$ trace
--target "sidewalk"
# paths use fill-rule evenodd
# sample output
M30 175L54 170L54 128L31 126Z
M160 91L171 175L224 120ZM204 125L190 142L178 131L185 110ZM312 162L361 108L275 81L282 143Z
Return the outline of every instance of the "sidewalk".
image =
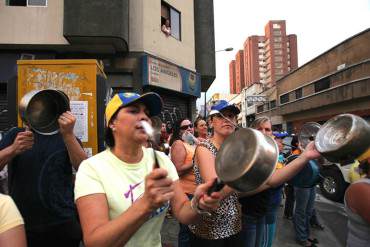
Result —
M313 229L312 232L313 237L317 238L321 242L317 245L320 247L344 247L343 242L336 238L333 232L335 227L340 227L325 219L328 217L320 217L322 213L326 214L325 210L322 210L323 206L321 205L322 201L320 199L316 201L317 207L317 212L318 216L325 228L323 231ZM295 242L295 238L293 222L284 218L283 217L283 207L280 207L278 212L277 227L276 237L273 244L273 247L296 247L300 246ZM166 218L163 225L162 232L162 242L164 247L177 247L177 236L179 228L178 223L174 218ZM344 236L338 236L338 238L342 238Z

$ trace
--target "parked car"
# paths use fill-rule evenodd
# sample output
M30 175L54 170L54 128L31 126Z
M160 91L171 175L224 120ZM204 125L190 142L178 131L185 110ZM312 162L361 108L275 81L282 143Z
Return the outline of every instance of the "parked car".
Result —
M332 163L328 165L326 160L327 163L321 167L320 172L322 179L319 184L322 195L329 199L333 201L339 202L343 201L345 191L349 185L351 183L359 179L360 175L358 171L358 167L359 163L357 161L353 163L346 165L342 166L336 163Z

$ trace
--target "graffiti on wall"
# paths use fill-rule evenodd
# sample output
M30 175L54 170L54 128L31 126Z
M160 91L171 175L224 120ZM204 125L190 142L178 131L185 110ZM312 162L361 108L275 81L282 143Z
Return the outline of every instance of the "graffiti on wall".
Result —
M160 117L162 121L162 122L166 124L166 129L168 133L172 133L172 129L175 123L182 118L183 118L183 116L179 108L175 107L171 107L173 108L166 108L161 112Z
M40 90L46 88L52 88L61 90L69 96L71 100L78 100L81 95L81 88L82 84L86 83L87 79L82 73L69 72L61 71L53 71L42 68L33 67L27 68L26 75L26 84L33 84L33 89Z

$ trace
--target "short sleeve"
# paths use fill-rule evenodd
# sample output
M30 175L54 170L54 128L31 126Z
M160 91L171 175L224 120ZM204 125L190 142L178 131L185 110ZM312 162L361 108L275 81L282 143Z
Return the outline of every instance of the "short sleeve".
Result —
M24 222L21 215L12 199L9 196L0 194L0 234L17 226L25 224L24 223Z
M101 193L105 193L104 189L97 173L93 166L89 162L89 160L84 160L79 167L79 168L76 175L75 187L74 192L75 196L75 200L76 200L81 197L92 194Z
M18 133L24 131L24 129L13 127L7 132L1 140L0 143L0 150L1 150L11 145L14 141Z

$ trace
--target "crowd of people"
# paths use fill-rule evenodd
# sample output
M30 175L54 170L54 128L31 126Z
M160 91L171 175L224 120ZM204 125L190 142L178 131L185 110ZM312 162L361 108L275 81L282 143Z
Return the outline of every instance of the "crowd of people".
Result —
M162 126L158 145L153 148L148 144L148 135L141 121L151 123L151 118L161 113L163 102L157 93L138 94L132 93L118 93L106 105L105 116L106 120L105 135L106 150L88 158L79 139L72 134L76 119L69 111L59 117L59 134L42 136L28 127L11 129L0 142L0 171L8 164L9 176L9 196L0 194L0 246L79 246L81 240L87 246L161 246L160 232L165 216L169 213L179 221L178 246L218 246L271 247L275 237L277 213L285 193L286 198L284 214L287 219L293 219L296 241L300 246L318 246L319 240L310 235L310 225L323 229L316 216L314 208L315 182L308 184L295 183L294 179L305 169L315 169L320 154L312 141L303 149L294 137L292 142L294 158L286 157L283 140L285 136L273 131L270 119L266 117L257 118L250 126L275 141L279 151L278 164L270 177L254 191L242 193L227 185L214 192L208 193L217 179L215 166L217 154L225 140L236 131L239 108L221 99L212 106L208 119L198 118L193 122L185 117L173 124L170 134L166 124ZM360 167L366 177L349 187L345 196L345 204L349 219L348 247L370 246L370 158L362 160Z

